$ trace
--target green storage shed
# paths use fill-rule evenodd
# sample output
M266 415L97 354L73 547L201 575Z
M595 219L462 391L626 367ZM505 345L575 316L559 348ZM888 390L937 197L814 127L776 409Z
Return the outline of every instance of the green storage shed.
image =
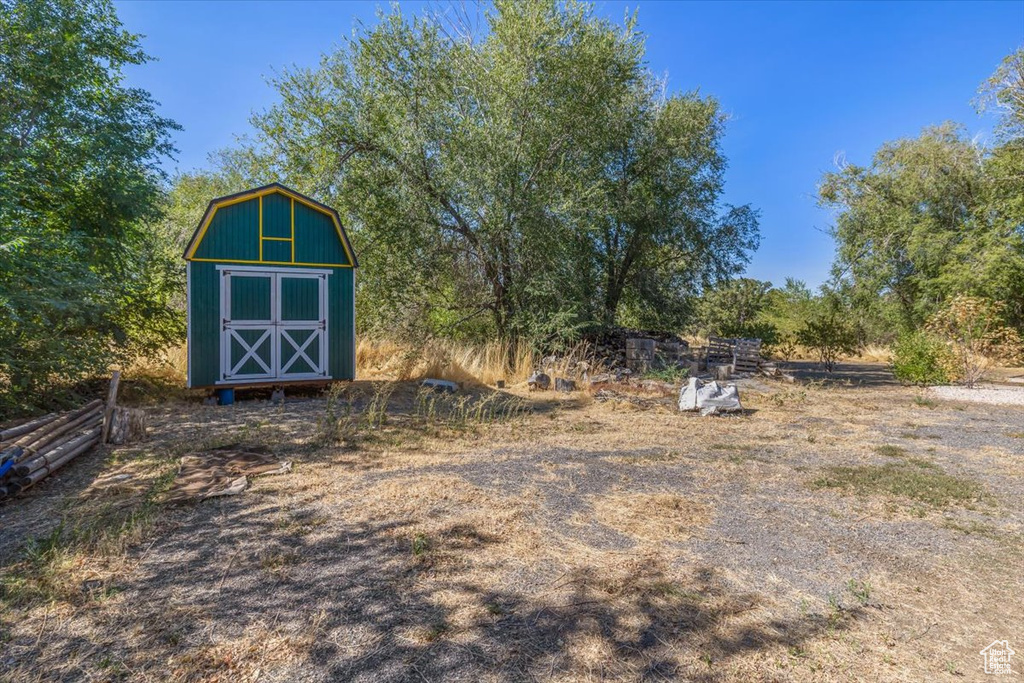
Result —
M355 379L355 353L354 273L358 262L336 211L280 184L276 183L212 200L184 253L187 270L188 387L220 388Z

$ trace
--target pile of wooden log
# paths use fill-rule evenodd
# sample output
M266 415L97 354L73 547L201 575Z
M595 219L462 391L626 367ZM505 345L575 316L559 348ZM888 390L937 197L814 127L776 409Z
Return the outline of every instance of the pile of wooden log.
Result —
M100 443L106 443L112 432L123 442L138 437L140 431L144 434L145 428L141 412L116 407L116 399L119 373L114 373L107 402L97 399L75 410L63 413L53 413L4 430L0 431L0 500L29 488Z
M4 431L0 435L0 499L32 486L76 457L99 443L102 436L103 404L102 400L95 400L76 410L61 414L51 414Z

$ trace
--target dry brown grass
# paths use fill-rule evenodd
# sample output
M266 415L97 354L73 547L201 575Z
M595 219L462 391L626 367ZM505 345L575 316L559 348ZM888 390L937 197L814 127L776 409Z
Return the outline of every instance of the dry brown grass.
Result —
M140 358L122 370L126 378L140 377L161 379L184 384L186 380L187 370L187 347L185 343L165 349L153 356Z
M671 493L640 494L632 493L615 493L594 498L592 502L595 517L602 523L630 536L651 541L683 541L708 524L711 518L711 512L708 506L692 499Z
M421 347L416 347L400 344L392 340L362 338L357 345L356 357L357 375L361 378L388 378L401 381L430 377L463 383L492 385L501 378L512 384L526 379L532 370L534 358L529 348L521 347L515 351L508 345L496 342L480 345L472 345L448 341L434 340Z
M867 362L884 363L889 363L892 359L892 350L887 346L875 344L869 344L862 348L856 356L859 360Z
M364 408L386 391L389 420L360 423L361 438L334 446L315 442L310 435L325 405L310 400L277 407L243 403L230 410L187 406L169 410L154 426L154 442L135 455L147 466L128 470L145 485L83 486L78 494L50 495L70 519L99 519L106 504L130 516L167 466L155 453L208 446L226 438L266 445L296 461L293 473L259 480L243 496L159 511L155 522L102 551L60 546L46 567L65 587L56 595L13 595L26 587L6 584L0 620L12 659L0 657L0 672L20 681L68 679L205 681L330 679L619 680L793 681L934 680L958 670L969 678L993 625L1020 630L1021 616L1006 610L1018 588L1011 571L1021 558L1005 536L1019 534L1021 470L1004 467L1024 423L1014 412L995 416L991 449L960 449L952 438L900 441L901 451L883 448L901 428L956 435L984 410L916 407L911 390L780 384L744 392L745 417L702 419L660 407L615 406L580 395L511 391L534 408L520 420L482 424L473 429L431 429L416 417L415 383L360 382L350 388ZM887 490L860 497L811 486L831 467L883 466L894 459L926 454L946 471L977 480L1003 502L979 513L956 506L914 517ZM97 474L110 475L134 461L127 453ZM96 576L105 588L83 597L81 585ZM468 395L507 394L476 387ZM0 573L22 569L7 561Z
M578 364L586 361L589 373L601 372L602 368L594 363L589 345L580 343L559 356L557 362L545 364L527 345L512 346L506 343L496 342L473 344L444 340L433 340L420 347L404 345L392 340L363 338L358 342L356 356L357 376L363 379L385 378L400 381L428 378L445 379L469 386L478 385L492 386L499 380L503 380L510 386L524 382L537 367L554 376L577 379L581 374Z

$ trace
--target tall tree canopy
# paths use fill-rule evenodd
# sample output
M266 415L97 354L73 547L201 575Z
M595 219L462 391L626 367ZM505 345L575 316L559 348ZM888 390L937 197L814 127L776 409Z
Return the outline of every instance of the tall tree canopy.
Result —
M1010 56L983 88L982 104L997 104L1003 114L995 146L983 147L967 137L962 127L949 123L926 129L918 138L900 140L882 145L869 166L848 165L825 176L820 188L821 202L837 211L834 233L837 243L836 273L861 309L877 308L880 295L901 323L918 327L953 294L970 294L1006 303L1007 322L1024 330L1024 150L1024 71L1024 50Z
M158 216L161 196L158 160L172 151L169 134L176 124L158 115L149 93L122 85L122 67L147 61L136 36L123 30L110 3L69 0L0 0L0 315L0 382L7 405L48 380L74 377L85 371L105 369L111 361L163 343L180 332L181 322L168 305L179 282L179 268L160 237L146 226Z
M312 69L286 72L276 83L281 103L255 118L258 140L226 157L227 166L256 180L280 179L339 206L347 215L361 254L360 319L385 324L400 316L412 317L444 329L473 327L510 339L565 336L584 326L613 321L627 310L638 321L684 310L691 293L738 271L757 244L757 214L748 207L719 207L725 163L719 146L725 120L716 101L691 93L667 98L644 64L644 43L632 19L620 27L595 17L589 5L538 0L494 3L481 36L469 26L428 17L405 20L397 10Z

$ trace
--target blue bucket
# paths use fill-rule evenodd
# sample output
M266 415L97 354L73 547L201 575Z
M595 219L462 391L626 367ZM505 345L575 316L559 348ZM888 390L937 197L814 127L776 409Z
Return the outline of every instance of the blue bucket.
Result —
M216 389L218 404L222 406L233 405L234 401L234 388Z

